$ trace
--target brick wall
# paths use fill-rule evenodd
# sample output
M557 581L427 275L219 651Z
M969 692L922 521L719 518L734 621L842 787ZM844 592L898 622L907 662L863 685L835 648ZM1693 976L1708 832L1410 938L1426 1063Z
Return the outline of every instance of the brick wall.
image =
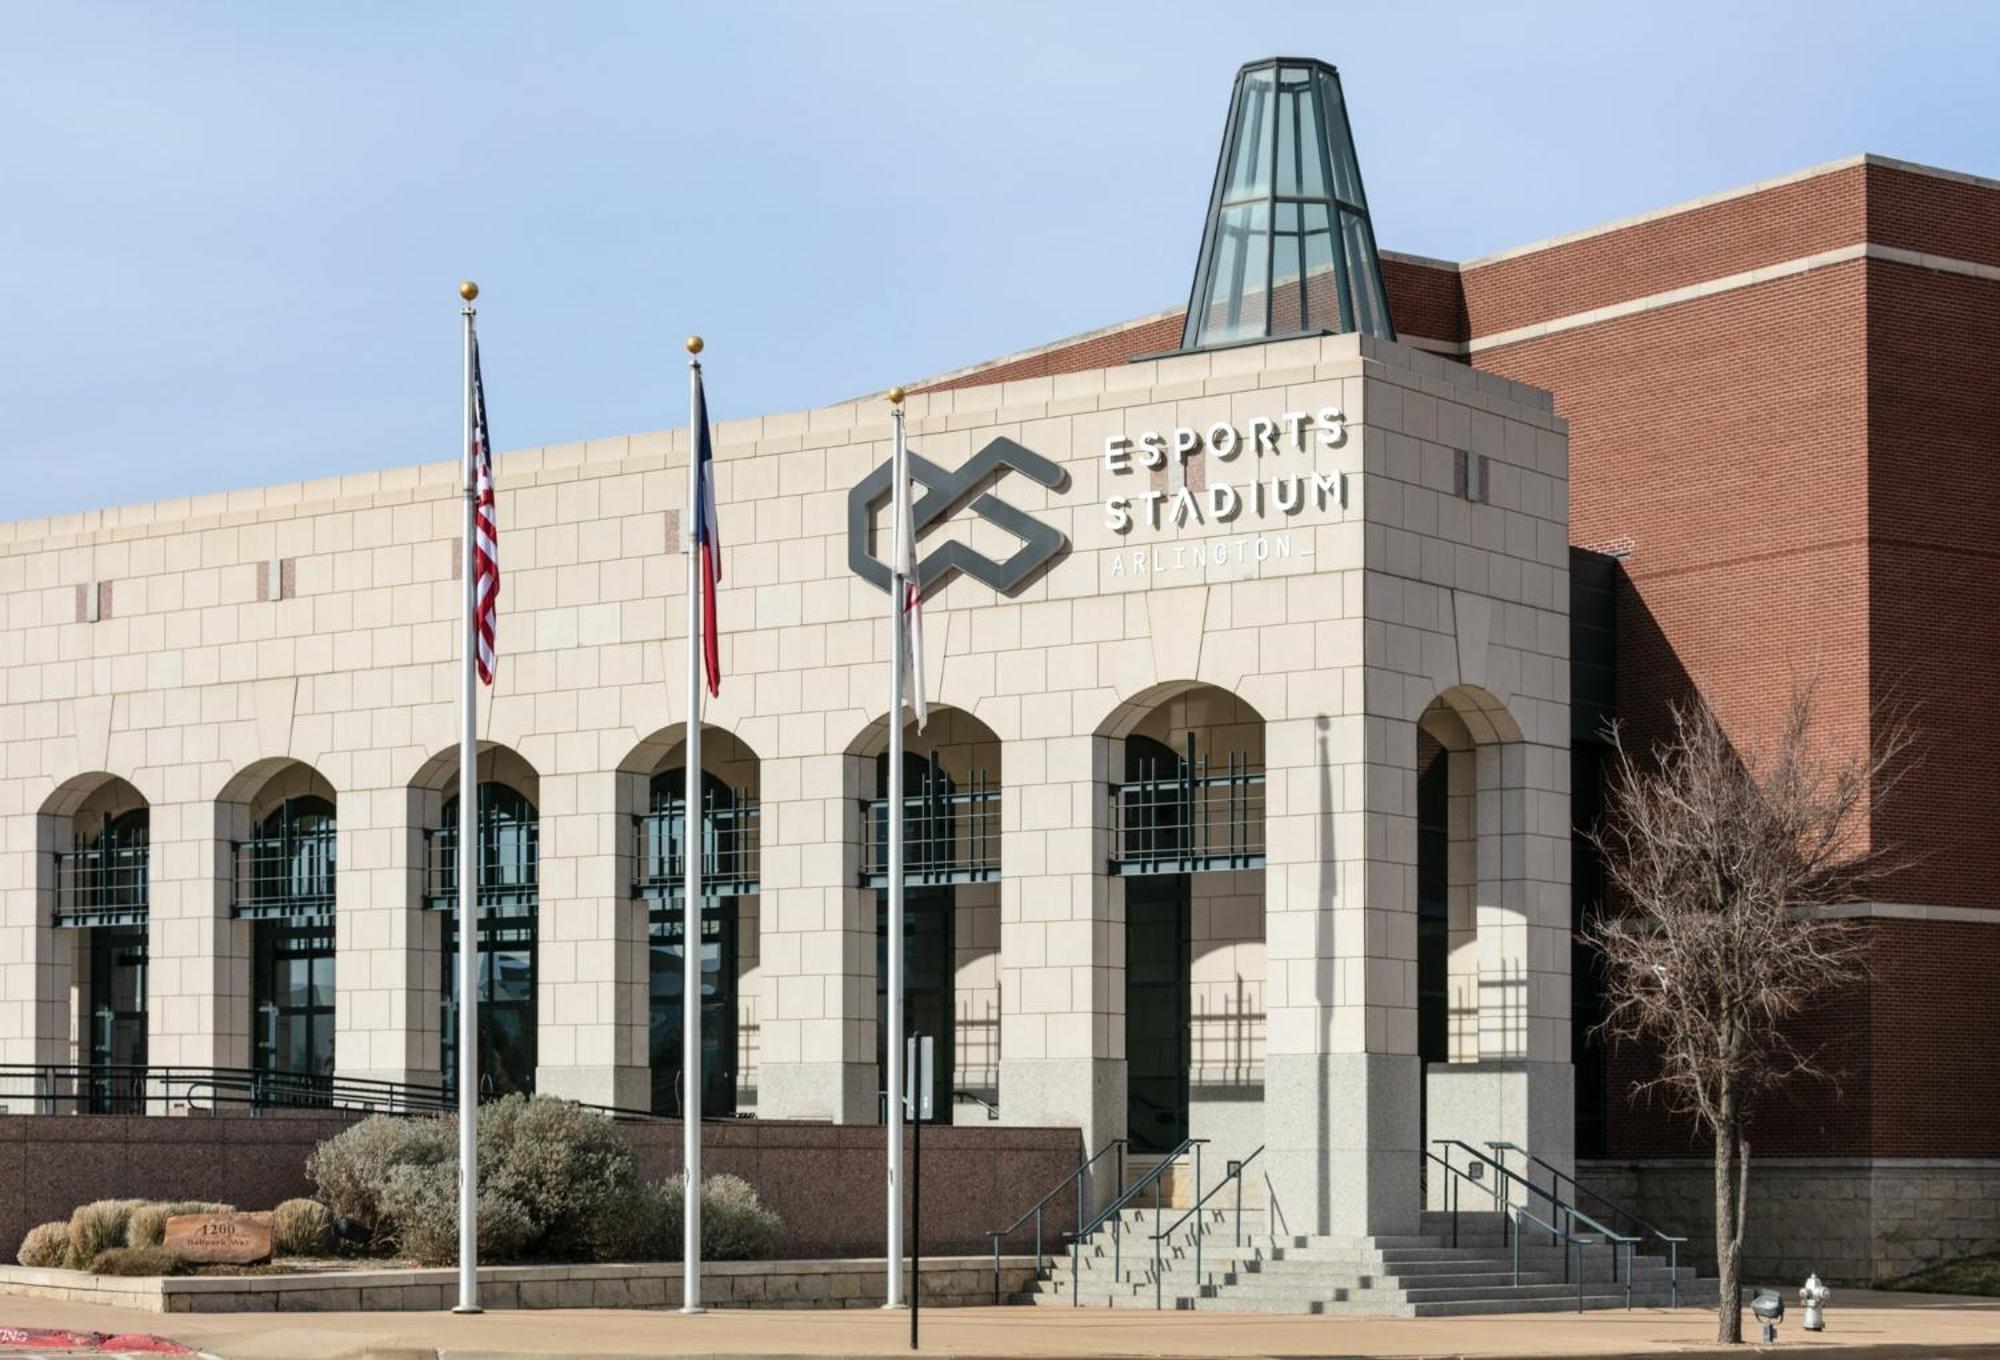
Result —
M204 1199L258 1209L313 1192L303 1167L314 1146L348 1126L348 1118L332 1113L246 1117L0 1116L0 1247L9 1261L24 1232L36 1223L66 1217L76 1205L102 1198ZM884 1135L881 1128L746 1120L704 1128L703 1171L743 1175L785 1222L779 1257L816 1260L882 1252ZM1079 1164L1082 1146L1074 1129L937 1126L924 1133L923 1213L926 1248L935 1252L971 1254L991 1251L986 1233L1010 1223ZM672 1121L619 1124L648 1180L679 1173L682 1126ZM1062 1202L1055 1205L1044 1229L1051 1240L1072 1224ZM1008 1248L1032 1242L1032 1227Z

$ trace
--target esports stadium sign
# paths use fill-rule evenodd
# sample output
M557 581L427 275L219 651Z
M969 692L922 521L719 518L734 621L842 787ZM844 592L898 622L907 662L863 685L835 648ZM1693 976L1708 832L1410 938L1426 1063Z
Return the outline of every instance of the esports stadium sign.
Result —
M911 450L907 454L912 479L923 488L911 509L916 534L946 520L969 501L972 511L1020 540L1021 547L1005 559L990 559L959 540L944 542L921 560L918 571L927 597L942 585L952 572L961 572L1005 595L1019 589L1068 551L1066 535L1000 499L985 488L1012 470L1051 490L1060 491L1068 481L1061 466L1005 437L994 438L956 471L943 469ZM891 569L870 552L871 524L877 508L889 499L892 488L892 462L884 461L854 487L848 501L850 570L886 592L891 586Z

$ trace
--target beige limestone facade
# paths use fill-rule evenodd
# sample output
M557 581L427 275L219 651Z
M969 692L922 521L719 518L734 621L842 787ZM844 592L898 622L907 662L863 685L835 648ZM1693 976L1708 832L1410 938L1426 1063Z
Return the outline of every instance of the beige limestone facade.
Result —
M960 573L926 584L924 656L932 719L908 744L957 791L998 788L983 872L949 885L955 1118L1078 1127L1093 1150L1133 1123L1126 974L1128 897L1158 892L1131 792L1138 751L1173 753L1197 814L1183 829L1185 1081L1170 1119L1220 1161L1262 1146L1272 1191L1293 1232L1412 1231L1424 1138L1508 1139L1571 1166L1567 437L1546 393L1400 345L1349 334L1254 345L909 398L911 450L950 470L1004 439L1061 467L1056 487L1001 468L923 538L1003 560L1021 545L979 509L987 495L1060 532L1064 550L1005 593ZM145 1064L244 1069L259 1062L255 922L242 915L241 844L279 808L310 791L336 809L331 1062L341 1078L437 1084L446 914L427 909L447 800L456 797L459 469L450 462L0 527L0 1058L20 1099L23 1065L89 1065L104 1004L66 853L143 807L145 979ZM890 406L876 399L717 427L722 693L704 711L704 768L757 810L756 891L734 899L737 1112L854 1123L877 1119L877 894L866 874L886 711L887 596L849 568L849 493L890 456ZM532 808L537 860L530 1015L535 1088L623 1108L653 1105L648 906L635 892L654 777L678 768L683 721L685 430L514 452L496 460L501 562L497 682L480 694L481 772ZM1418 1058L1416 775L1420 733L1452 752L1451 1062Z

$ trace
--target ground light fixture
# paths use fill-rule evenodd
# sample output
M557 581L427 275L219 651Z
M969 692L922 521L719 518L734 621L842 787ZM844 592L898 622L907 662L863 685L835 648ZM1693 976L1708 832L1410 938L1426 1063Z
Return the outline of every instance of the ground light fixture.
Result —
M1750 1305L1753 1314L1763 1322L1763 1343L1775 1344L1777 1340L1777 1324L1783 1319L1785 1308L1783 1298L1773 1290L1760 1290L1751 1300Z

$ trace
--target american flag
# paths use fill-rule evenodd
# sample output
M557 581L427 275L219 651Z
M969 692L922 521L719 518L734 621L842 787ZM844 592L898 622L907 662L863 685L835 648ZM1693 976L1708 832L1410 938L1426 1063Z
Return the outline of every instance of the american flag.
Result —
M476 333L472 340L471 367L473 414L470 454L474 465L475 487L474 561L475 612L477 639L477 669L481 681L490 686L493 682L496 660L497 597L500 589L493 468Z
M697 366L695 384L695 414L693 435L697 462L698 502L694 517L695 543L701 557L701 618L707 686L711 697L719 695L720 673L716 599L722 572L714 480L713 455L705 402L705 392Z

